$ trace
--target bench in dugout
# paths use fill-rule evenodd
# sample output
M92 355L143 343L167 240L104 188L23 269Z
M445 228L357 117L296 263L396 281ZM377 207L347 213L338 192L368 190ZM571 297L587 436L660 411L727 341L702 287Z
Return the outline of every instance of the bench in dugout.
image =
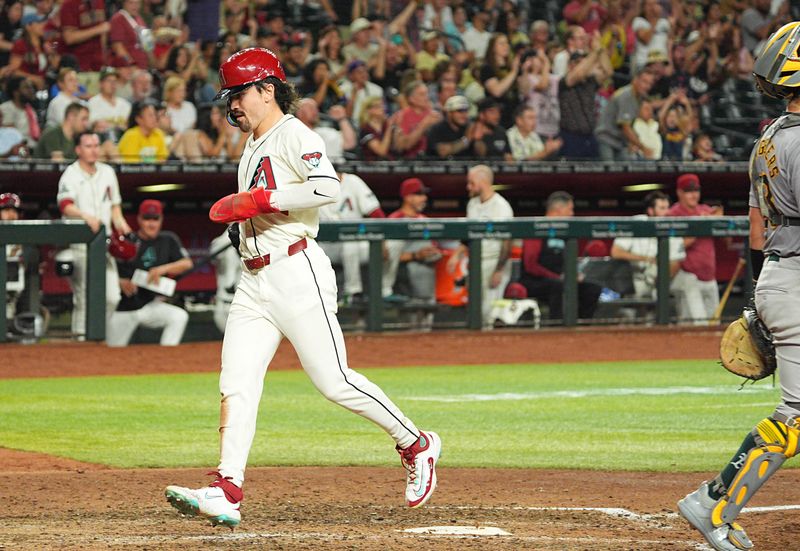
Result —
M658 301L654 298L636 296L633 281L633 269L630 261L604 257L588 257L580 260L579 272L583 274L586 281L594 282L604 288L595 315L595 319L645 319L653 315Z

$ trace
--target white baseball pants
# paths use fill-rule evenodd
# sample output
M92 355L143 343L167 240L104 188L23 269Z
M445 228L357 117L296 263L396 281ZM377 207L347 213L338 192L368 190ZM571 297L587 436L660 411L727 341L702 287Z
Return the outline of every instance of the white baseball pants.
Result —
M317 389L328 399L370 420L382 428L402 447L410 446L418 439L419 431L379 387L348 367L344 340L337 318L337 292L335 276L329 260L317 243L309 238L307 248L292 256L287 256L287 251L270 252L270 264L254 273L244 270L229 313L224 336L220 380L221 403L220 420L221 457L218 472L241 486L250 449L255 433L257 415L267 369L284 335L293 344L304 370Z
M160 339L161 346L177 346L181 342L189 317L187 312L180 307L166 303L157 299L150 302L140 309L131 311L115 311L111 317L107 332L107 343L109 347L123 347L128 345L133 334L139 325L154 329L163 329Z
M676 295L678 317L680 321L689 321L696 325L706 325L713 316L719 303L719 289L715 280L707 281L700 281L695 274L680 269L673 279L670 290Z
M85 335L86 327L86 296L87 286L86 282L87 258L86 245L79 244L70 246L73 253L73 272L70 277L70 282L73 293L73 309L71 319L71 330L74 335ZM106 328L107 334L111 316L115 310L121 298L121 293L117 268L115 260L110 255L106 254Z
M491 282L491 278L496 269L499 257L491 257L481 259L482 309L483 329L493 329L491 311L494 301L503 298L504 291L510 280L511 274L511 266L510 262L506 262L502 273L502 277L498 286L494 288L490 287Z

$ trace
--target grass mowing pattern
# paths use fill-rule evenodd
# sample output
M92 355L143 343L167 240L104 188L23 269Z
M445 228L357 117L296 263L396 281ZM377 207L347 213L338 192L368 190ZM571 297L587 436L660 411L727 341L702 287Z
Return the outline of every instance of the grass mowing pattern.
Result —
M781 393L767 381L737 392L739 380L711 361L653 361L580 364L469 366L364 370L365 375L381 386L420 427L437 431L442 436L444 465L475 467L530 467L668 471L716 471L734 453L746 431L772 411ZM36 451L119 467L213 467L218 461L218 396L216 374L0 380L0 446ZM268 374L249 465L389 465L397 461L392 442L380 429L322 398L302 371L276 372ZM610 389L644 389L649 392L680 387L707 388L708 394L693 393L606 395ZM565 391L591 393L580 397L565 396Z

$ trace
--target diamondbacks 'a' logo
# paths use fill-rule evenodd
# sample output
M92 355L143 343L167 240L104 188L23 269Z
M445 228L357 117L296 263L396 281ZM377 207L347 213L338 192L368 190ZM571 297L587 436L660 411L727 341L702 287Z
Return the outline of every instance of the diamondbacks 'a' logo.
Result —
M266 155L260 161L252 178L248 189L252 189L256 187L262 187L268 190L272 190L276 189L274 174L271 163L270 158Z
M320 163L322 155L320 152L314 152L310 153L302 154L301 159L310 164L312 168L317 168Z

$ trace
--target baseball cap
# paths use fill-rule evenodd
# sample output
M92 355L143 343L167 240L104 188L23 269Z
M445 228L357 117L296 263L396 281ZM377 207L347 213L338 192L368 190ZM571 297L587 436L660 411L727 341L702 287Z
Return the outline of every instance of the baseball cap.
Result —
M22 16L20 22L22 27L24 27L31 23L35 23L45 21L46 17L37 13L29 13Z
M414 194L419 194L426 195L430 192L430 188L426 187L420 178L410 178L405 180L401 183L400 192L401 199L409 195Z
M352 22L349 29L351 34L354 34L371 27L371 23L367 19L363 17L359 17Z
M436 31L426 31L421 34L421 39L422 41L426 41L434 39L438 37L438 32Z
M454 95L447 99L444 105L444 109L449 112L454 111L462 111L469 110L470 106L470 102L466 97L459 95Z
M660 49L654 49L649 51L647 56L646 65L649 65L655 63L669 63L669 60L665 52Z
M677 180L677 189L684 191L700 191L700 181L698 175L693 173L687 173L679 176Z
M118 76L117 70L114 67L110 66L106 66L101 69L99 77L100 81L104 80L106 77L111 76Z
M149 217L161 217L163 213L163 206L161 202L157 200L151 199L147 199L140 204L138 214L146 218Z
M366 64L363 60L357 59L352 60L347 66L347 72L349 73L358 68L362 66L366 66Z
M14 193L2 193L0 196L0 210L9 208L14 209L19 209L21 205L21 201L19 196Z

